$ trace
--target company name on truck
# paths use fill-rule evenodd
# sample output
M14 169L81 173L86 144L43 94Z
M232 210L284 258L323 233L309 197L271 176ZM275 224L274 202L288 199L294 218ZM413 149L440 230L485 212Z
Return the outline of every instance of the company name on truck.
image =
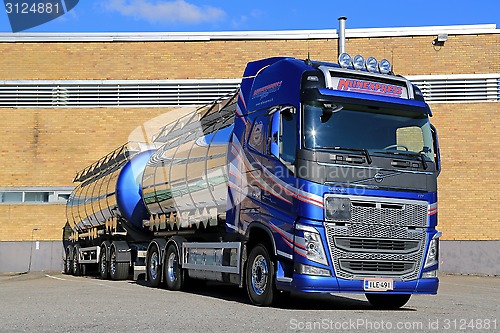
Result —
M252 99L259 98L264 98L270 94L275 92L279 90L282 84L282 81L278 81L257 89L253 91Z
M337 90L375 94L388 96L393 97L402 98L406 98L406 92L402 87L395 85L387 84L376 82L362 80L338 78L338 81L336 87Z

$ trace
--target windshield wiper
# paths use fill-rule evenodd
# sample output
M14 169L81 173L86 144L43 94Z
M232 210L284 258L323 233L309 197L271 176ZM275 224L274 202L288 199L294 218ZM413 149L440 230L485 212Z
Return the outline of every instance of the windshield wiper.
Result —
M426 170L428 167L427 163L425 159L425 155L423 152L417 153L418 152L400 151L376 151L376 153L388 154L393 155L399 155L413 157L417 157L421 160L422 164L424 170Z
M368 164L371 164L372 162L371 155L370 157L369 153L367 149L349 148L348 148L336 146L334 147L321 147L319 148L323 149L342 150L355 152L359 152L363 154L366 158Z

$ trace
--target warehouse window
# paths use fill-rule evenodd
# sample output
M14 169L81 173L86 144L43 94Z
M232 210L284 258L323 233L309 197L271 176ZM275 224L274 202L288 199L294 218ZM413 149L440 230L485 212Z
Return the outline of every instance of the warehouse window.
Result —
M71 188L65 189L56 188L55 190L48 190L52 188L45 190L21 190L12 188L0 190L0 204L45 204L43 203L51 204L65 204L69 198L72 190Z

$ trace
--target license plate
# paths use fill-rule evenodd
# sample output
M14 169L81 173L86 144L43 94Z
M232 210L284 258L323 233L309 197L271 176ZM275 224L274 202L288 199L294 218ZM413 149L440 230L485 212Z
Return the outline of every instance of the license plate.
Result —
M393 290L394 288L394 282L392 279L370 278L366 278L368 279L364 279L364 290L367 291L384 291Z

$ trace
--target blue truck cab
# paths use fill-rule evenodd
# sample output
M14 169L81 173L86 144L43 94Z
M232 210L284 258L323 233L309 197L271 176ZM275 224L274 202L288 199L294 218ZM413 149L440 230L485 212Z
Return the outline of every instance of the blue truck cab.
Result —
M248 63L239 90L234 127L230 140L228 159L229 194L226 227L226 231L246 236L248 252L245 276L249 297L255 304L269 305L282 295L291 292L342 293L363 293L374 306L396 309L406 304L412 294L437 294L438 244L440 234L437 230L437 177L440 171L440 162L437 132L430 122L432 113L419 88L403 77L394 75L387 60L378 61L371 57L366 61L358 55L353 59L346 53L339 55L339 64L283 57L271 58Z

